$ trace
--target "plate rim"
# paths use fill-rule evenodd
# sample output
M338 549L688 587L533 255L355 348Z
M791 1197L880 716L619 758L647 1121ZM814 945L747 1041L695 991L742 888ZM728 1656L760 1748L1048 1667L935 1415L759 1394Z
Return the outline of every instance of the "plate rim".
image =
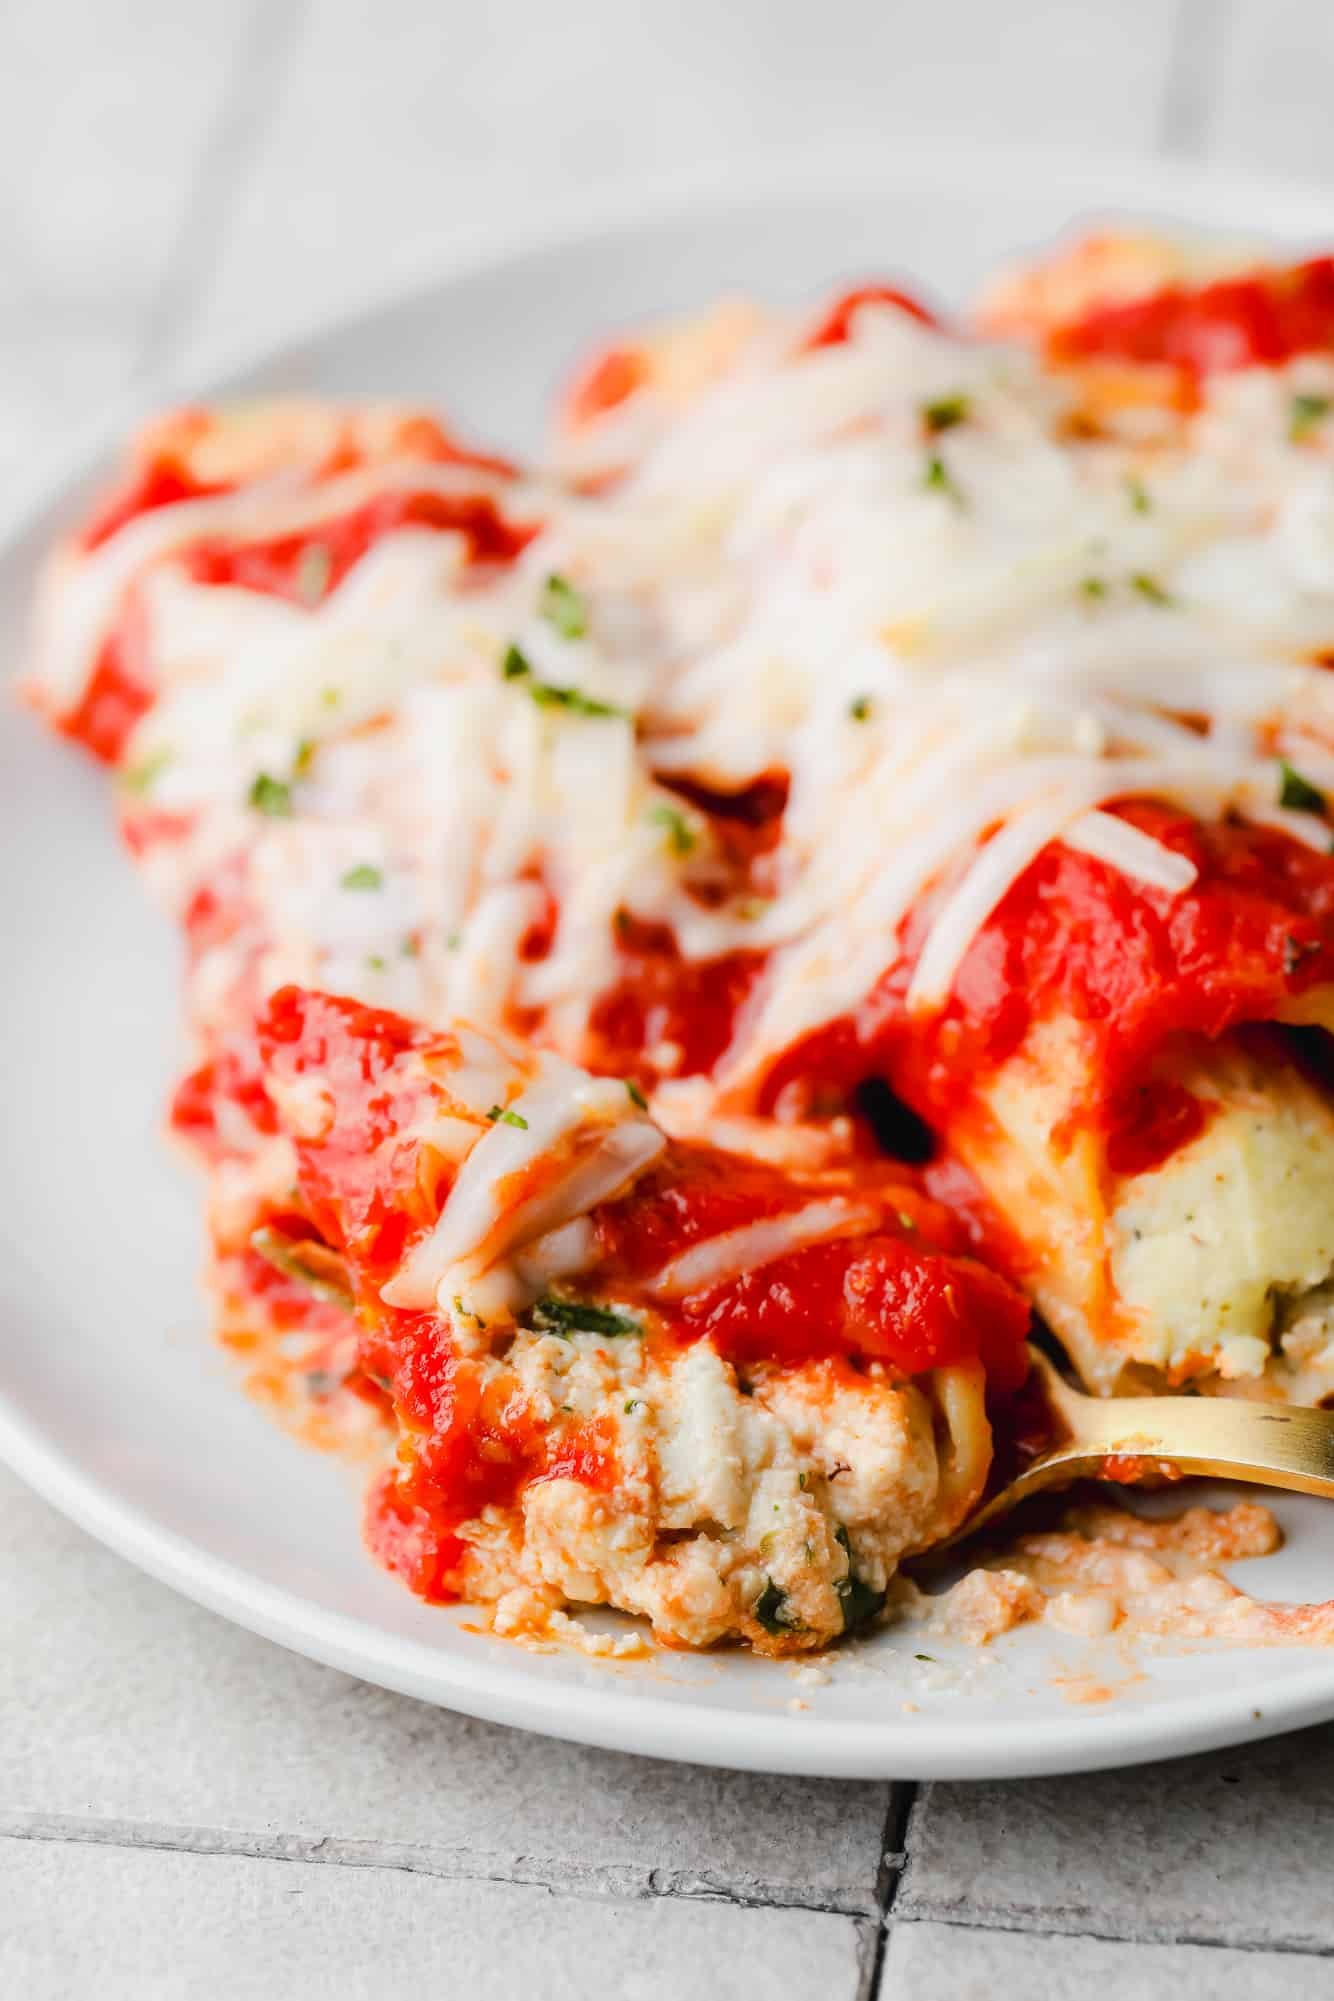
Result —
M46 1501L123 1558L196 1603L297 1653L386 1688L487 1720L605 1749L727 1768L858 1779L991 1779L1124 1767L1266 1737L1334 1717L1334 1656L1281 1679L1268 1697L1245 1688L1166 1697L1147 1710L1131 1706L1005 1723L931 1716L873 1721L731 1709L708 1699L669 1703L619 1686L611 1673L580 1684L545 1678L531 1655L503 1661L479 1647L475 1662L320 1606L256 1577L171 1530L87 1472L0 1390L0 1458ZM23 563L26 545L85 483L99 459L150 412L185 396L208 396L236 377L281 366L313 341L338 343L369 323L530 256L605 236L627 236L687 217L705 202L734 214L783 198L844 193L856 201L919 184L966 193L986 184L1014 189L1060 175L1073 221L1086 211L1149 208L1214 213L1219 227L1334 232L1334 193L1312 182L1123 153L978 141L910 140L761 154L737 176L722 162L633 181L593 198L577 192L419 255L386 283L326 314L281 316L253 337L188 347L182 362L124 390L77 430L7 505L0 520L0 564Z

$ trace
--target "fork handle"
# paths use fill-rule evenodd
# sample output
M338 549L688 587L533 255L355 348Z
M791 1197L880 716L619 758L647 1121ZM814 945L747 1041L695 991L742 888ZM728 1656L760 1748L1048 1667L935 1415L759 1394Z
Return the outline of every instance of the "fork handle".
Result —
M1334 1498L1334 1411L1299 1408L1240 1400L1175 1396L1171 1397L1098 1400L1084 1397L1061 1399L1060 1410L1073 1435L1054 1457L1140 1458L1167 1461L1184 1473L1230 1478Z

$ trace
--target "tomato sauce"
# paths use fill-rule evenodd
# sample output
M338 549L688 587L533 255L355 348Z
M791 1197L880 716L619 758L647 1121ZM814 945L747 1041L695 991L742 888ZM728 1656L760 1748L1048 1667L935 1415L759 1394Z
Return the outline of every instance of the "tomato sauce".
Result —
M463 1549L456 1532L486 1506L510 1506L529 1483L560 1477L609 1493L619 1478L613 1429L599 1420L553 1434L535 1417L511 1372L488 1373L474 1358L456 1351L442 1316L387 1307L378 1290L415 1241L433 1226L448 1192L447 1170L409 1133L440 1089L430 1075L432 1057L446 1070L455 1053L452 1039L349 1000L285 988L272 998L260 1024L259 1041L268 1074L281 1085L312 1077L329 1093L334 1118L319 1136L296 1140L301 1215L320 1239L345 1256L360 1305L362 1372L389 1384L402 1433L398 1466L372 1495L367 1533L374 1553L424 1597L454 1596ZM852 1186L839 1173L800 1178L704 1147L679 1146L651 1169L626 1196L593 1212L599 1255L590 1291L644 1315L653 1339L679 1343L706 1338L741 1365L834 1358L884 1361L898 1377L980 1356L1002 1393L1023 1378L1028 1306L1012 1288L964 1255L963 1228L907 1178L884 1168L858 1180L857 1195L879 1212L871 1234L812 1245L666 1305L654 1297L645 1282L690 1246Z
M83 529L78 545L85 554L94 552L134 519L163 507L184 501L214 496L232 490L228 483L200 481L172 455L157 455L138 467L125 484L112 493Z
M898 288L882 284L867 284L850 291L838 299L801 345L806 352L846 343L850 337L853 321L860 308L869 305L887 305L897 309L925 326L937 329L941 324L936 315L910 294Z
M101 646L89 678L75 706L58 719L58 729L106 764L117 763L135 726L153 703L155 679L148 656L147 620L137 593L130 589L116 623Z
M630 347L615 347L598 354L576 377L565 394L564 409L566 420L574 427L581 427L623 403L648 381L651 372L647 356L643 351Z
M1334 351L1334 257L1322 256L1291 267L1257 271L1196 287L1170 286L1141 299L1097 307L1052 331L1048 339L1048 353L1058 362L1112 360L1173 366L1193 378L1250 367L1281 365L1299 354Z
M290 535L249 543L218 537L194 543L181 557L192 579L203 584L239 587L313 608L337 588L357 562L383 537L406 527L463 535L470 564L512 562L538 531L537 524L520 525L509 521L490 497L406 490L384 492L360 507Z

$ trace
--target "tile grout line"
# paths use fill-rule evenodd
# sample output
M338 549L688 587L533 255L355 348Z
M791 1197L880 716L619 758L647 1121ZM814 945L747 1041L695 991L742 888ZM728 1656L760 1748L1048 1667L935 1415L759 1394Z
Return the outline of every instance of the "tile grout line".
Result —
M797 1910L865 1923L876 1913L865 1901L835 1893L823 1900L759 1881L735 1886L698 1872L609 1863L579 1869L552 1858L479 1854L476 1850L446 1850L377 1838L268 1834L247 1830L64 1814L11 1816L0 1815L0 1839L184 1853L203 1856L396 1871L458 1882L497 1882L593 1900L722 1902L741 1908Z
M1087 1939L1136 1947L1184 1947L1245 1953L1265 1953L1322 1960L1334 1959L1334 1945L1295 1938L1232 1937L1187 1927L1135 1932L1079 1922L1080 1913L1058 1907L1051 1912L1017 1908L1011 1911L979 1909L964 1911L933 1906L927 1898L895 1917L898 1925L929 1923L961 1929L1070 1940Z
M1171 38L1155 134L1155 152L1175 158L1198 159L1205 154L1222 73L1222 55L1234 29L1234 0L1179 0Z
M147 309L131 367L130 380L137 384L167 370L197 302L234 208L236 192L274 110L288 71L307 0L251 0L247 19L223 83L217 109L207 133L164 274Z
M892 1782L881 1840L881 1856L877 1877L877 1912L873 1930L863 1945L863 1964L855 2001L880 2001L891 1914L907 1867L911 1821L921 1790L917 1782Z
M900 1912L899 1897L911 1863L912 1827L926 1801L923 1788L896 1784L885 1819L875 1912L854 1902L820 1901L776 1894L757 1883L747 1893L691 1872L609 1866L570 1873L532 1858L495 1859L494 1868L470 1851L454 1853L375 1839L326 1836L273 1835L173 1824L64 1815L32 1816L0 1826L0 1839L183 1853L229 1860L251 1860L400 1871L446 1881L504 1884L595 1902L648 1902L658 1900L719 1903L740 1909L790 1910L848 1920L864 1935L856 2001L886 2001L881 1986L890 1928L928 1922L959 1929L1151 1947L1175 1946L1322 1960L1334 1959L1334 1947L1293 1939L1240 1939L1184 1929L1148 1936L1075 1923L1072 1911L961 1912L933 1908L928 1899Z

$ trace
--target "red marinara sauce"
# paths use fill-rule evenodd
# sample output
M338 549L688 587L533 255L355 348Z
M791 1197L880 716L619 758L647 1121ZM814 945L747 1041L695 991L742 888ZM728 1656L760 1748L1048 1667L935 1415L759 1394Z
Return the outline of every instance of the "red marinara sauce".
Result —
M860 309L868 305L884 305L897 309L925 326L937 329L941 324L937 316L911 294L899 288L881 283L868 283L849 291L837 300L801 343L803 353L843 344L850 338L853 320Z
M1048 353L1057 362L1111 360L1174 366L1193 378L1254 366L1277 366L1303 353L1334 351L1334 256L1321 256L1290 267L1258 270L1195 287L1171 286L1143 298L1097 307L1054 329L1047 338Z
M379 1286L438 1215L449 1188L440 1167L410 1135L435 1090L425 1058L453 1056L452 1039L360 1003L287 988L271 1000L258 1029L263 1061L275 1084L313 1078L328 1092L334 1115L320 1135L296 1140L301 1211L321 1239L345 1255L361 1307L363 1373L390 1383L403 1435L397 1467L372 1496L368 1533L374 1552L423 1596L448 1597L463 1553L456 1530L487 1505L508 1505L532 1481L562 1477L608 1492L618 1480L614 1435L597 1420L553 1436L533 1416L515 1378L457 1352L439 1314L392 1309L379 1297ZM650 1316L653 1338L675 1344L706 1338L741 1364L839 1358L856 1367L876 1359L900 1377L979 1357L1001 1393L1023 1379L1028 1307L1016 1291L964 1254L961 1226L916 1187L873 1167L865 1175L792 1178L773 1168L702 1147L676 1147L618 1201L593 1212L600 1259L584 1290ZM835 1190L870 1205L876 1224L864 1234L811 1245L663 1306L646 1291L646 1281L694 1244L807 1205Z
M1237 822L1202 823L1161 802L1134 799L1109 808L1163 844L1189 857L1199 871L1195 884L1175 896L1131 880L1110 865L1054 842L1025 871L972 941L943 1012L925 1018L908 1015L904 997L936 903L929 896L909 915L899 957L856 1013L818 1032L782 1057L765 1084L768 1105L793 1081L824 1080L847 1091L868 1074L882 1074L929 1123L946 1126L976 1100L976 1086L1018 1049L1036 1021L1062 1015L1082 1024L1098 1089L1088 1117L1102 1126L1136 1124L1124 1094L1145 1081L1153 1056L1172 1035L1219 1036L1244 1024L1273 1020L1283 1004L1319 982L1334 980L1334 856L1319 854L1277 831ZM1183 1141L1188 1127L1180 1105L1158 1098L1159 1115L1144 1121L1150 1158Z
M203 584L238 587L312 607L323 601L377 542L397 530L412 528L464 536L469 564L512 562L538 532L537 524L521 525L509 521L490 496L447 494L406 489L384 492L360 507L285 536L247 543L221 537L198 541L180 558L192 579Z

